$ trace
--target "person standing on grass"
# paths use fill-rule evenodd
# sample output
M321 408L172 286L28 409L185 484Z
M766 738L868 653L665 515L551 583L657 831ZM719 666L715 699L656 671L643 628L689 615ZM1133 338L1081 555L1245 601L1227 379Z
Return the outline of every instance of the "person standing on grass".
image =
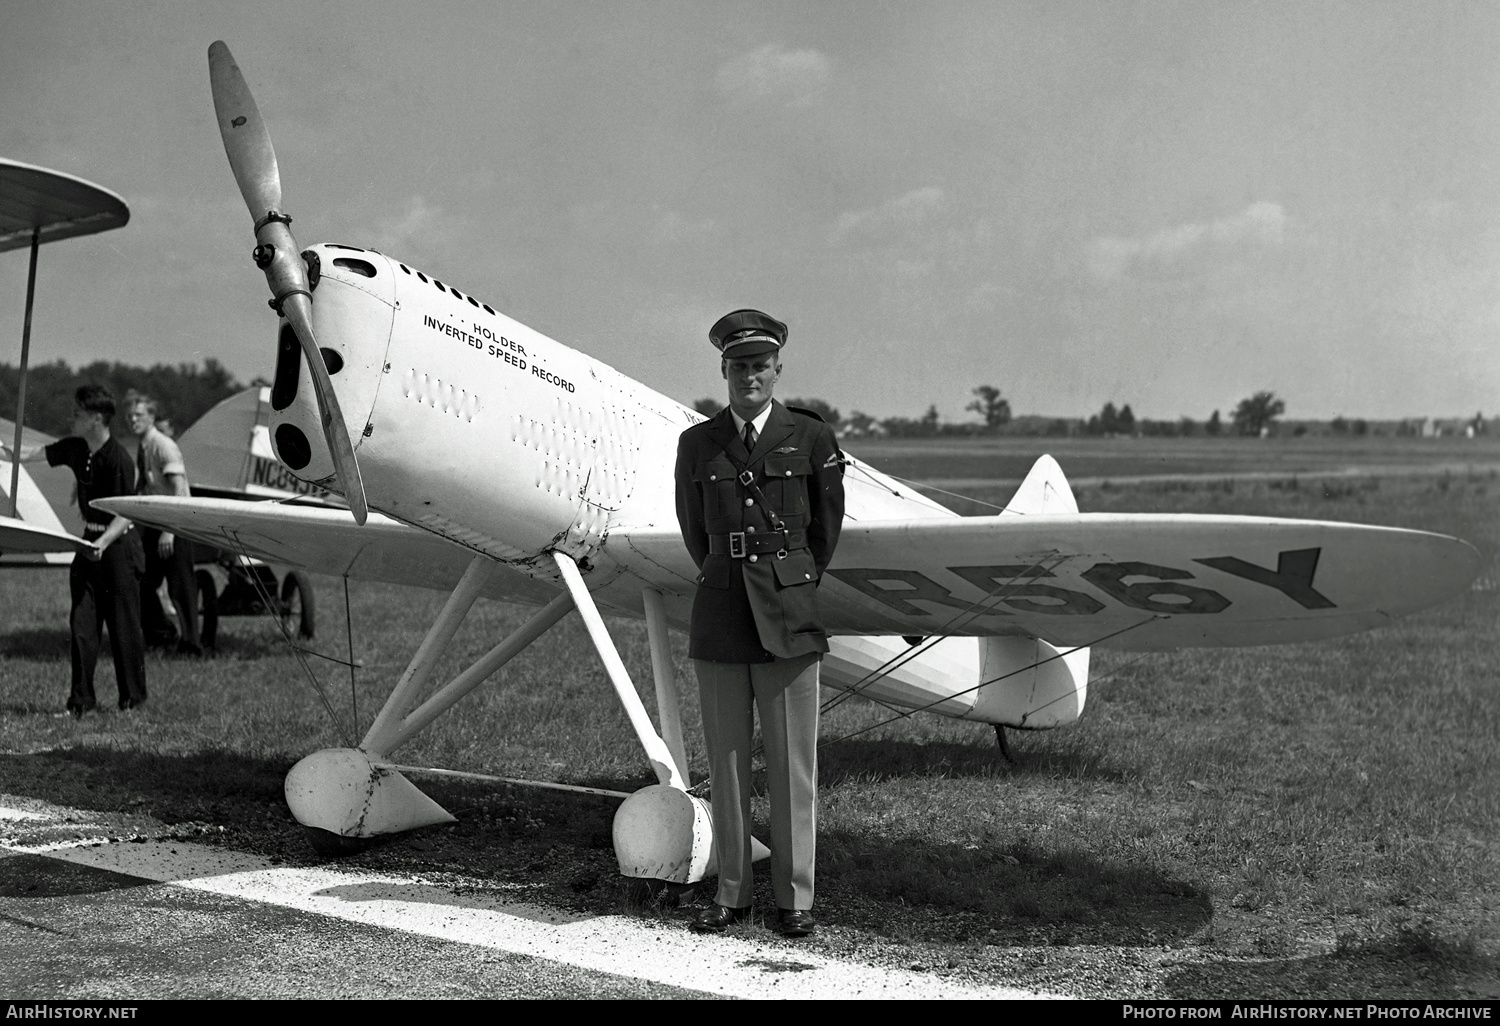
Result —
M719 871L715 903L692 924L695 932L719 932L748 915L753 897L750 832L751 743L755 708L759 709L771 805L772 877L780 932L792 938L812 934L820 660L829 647L819 614L816 587L837 546L844 513L842 456L831 428L810 412L789 409L772 400L788 327L758 310L736 310L709 329L728 387L729 407L681 434L675 471L677 515L683 539L700 572L690 621L690 653L697 674L712 781L712 819Z
M145 527L141 533L147 567L140 591L144 633L153 644L171 644L171 629L163 613L157 591L164 579L180 622L175 644L178 656L202 657L198 620L198 598L193 566L193 546L189 540L177 541L173 533ZM138 494L187 496L191 495L180 447L156 426L157 401L133 390L126 393L125 406L129 428L140 442L135 463Z
M13 456L26 463L45 458L50 466L66 465L73 471L77 484L79 506L85 522L84 539L89 545L75 556L70 572L72 685L66 708L75 719L96 708L94 681L102 628L108 625L121 711L137 708L146 701L144 644L140 614L140 588L146 565L140 534L128 519L92 507L94 500L136 494L136 470L128 453L111 435L110 426L117 408L110 392L100 385L85 385L76 389L70 436L44 446L24 447ZM13 458L10 448L0 443L0 457Z

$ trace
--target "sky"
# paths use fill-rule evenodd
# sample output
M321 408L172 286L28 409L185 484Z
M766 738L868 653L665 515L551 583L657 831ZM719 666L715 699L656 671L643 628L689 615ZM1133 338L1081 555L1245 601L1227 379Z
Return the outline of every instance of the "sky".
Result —
M252 225L228 167L213 116L205 51L225 39L245 74L274 140L296 240L375 247L684 402L725 391L706 329L729 309L757 306L791 325L778 396L821 397L845 413L966 420L975 385L998 386L1018 413L1084 417L1111 401L1147 418L1201 420L1264 388L1284 398L1288 418L1453 416L1500 412L1500 12L1495 3L911 2L259 2L133 3L8 0L0 40L0 156L78 175L121 194L133 210L126 228L42 248L32 340L33 361L176 363L218 359L245 382L273 371L275 325L263 276L251 265ZM19 362L27 256L0 253L0 362Z

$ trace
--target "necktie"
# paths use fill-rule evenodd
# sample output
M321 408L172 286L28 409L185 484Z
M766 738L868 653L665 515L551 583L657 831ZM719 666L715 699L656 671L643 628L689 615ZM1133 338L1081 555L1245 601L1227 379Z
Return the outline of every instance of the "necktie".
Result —
M143 441L138 448L136 461L137 469L136 489L137 493L144 493L148 492L144 448Z
M757 434L753 422L746 422L744 430L744 442L747 452L752 452L757 440Z

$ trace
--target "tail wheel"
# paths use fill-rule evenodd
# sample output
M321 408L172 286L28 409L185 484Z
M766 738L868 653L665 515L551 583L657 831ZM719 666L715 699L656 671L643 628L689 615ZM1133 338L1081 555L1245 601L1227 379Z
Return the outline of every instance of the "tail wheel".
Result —
M199 615L201 645L206 649L215 649L218 623L217 588L216 580L207 569L196 570L195 577L200 604Z
M280 593L282 622L290 632L294 624L301 639L313 639L315 631L315 597L309 578L301 571L290 571L283 580Z

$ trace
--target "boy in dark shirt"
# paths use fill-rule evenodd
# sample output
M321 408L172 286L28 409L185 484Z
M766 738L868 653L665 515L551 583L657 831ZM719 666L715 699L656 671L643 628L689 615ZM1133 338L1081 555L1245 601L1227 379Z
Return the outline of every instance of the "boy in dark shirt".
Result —
M135 494L135 466L126 450L111 436L109 426L115 413L114 399L101 385L85 385L76 390L71 436L42 447L24 448L17 455L23 462L45 458L50 466L68 465L77 479L79 506L85 521L84 537L92 546L75 557L70 571L72 687L66 708L76 719L96 707L93 679L99 652L101 627L108 626L122 711L138 707L146 701L144 646L140 614L140 583L146 566L140 535L126 518L112 515L91 505L96 499ZM0 455L9 455L8 447L0 445Z

